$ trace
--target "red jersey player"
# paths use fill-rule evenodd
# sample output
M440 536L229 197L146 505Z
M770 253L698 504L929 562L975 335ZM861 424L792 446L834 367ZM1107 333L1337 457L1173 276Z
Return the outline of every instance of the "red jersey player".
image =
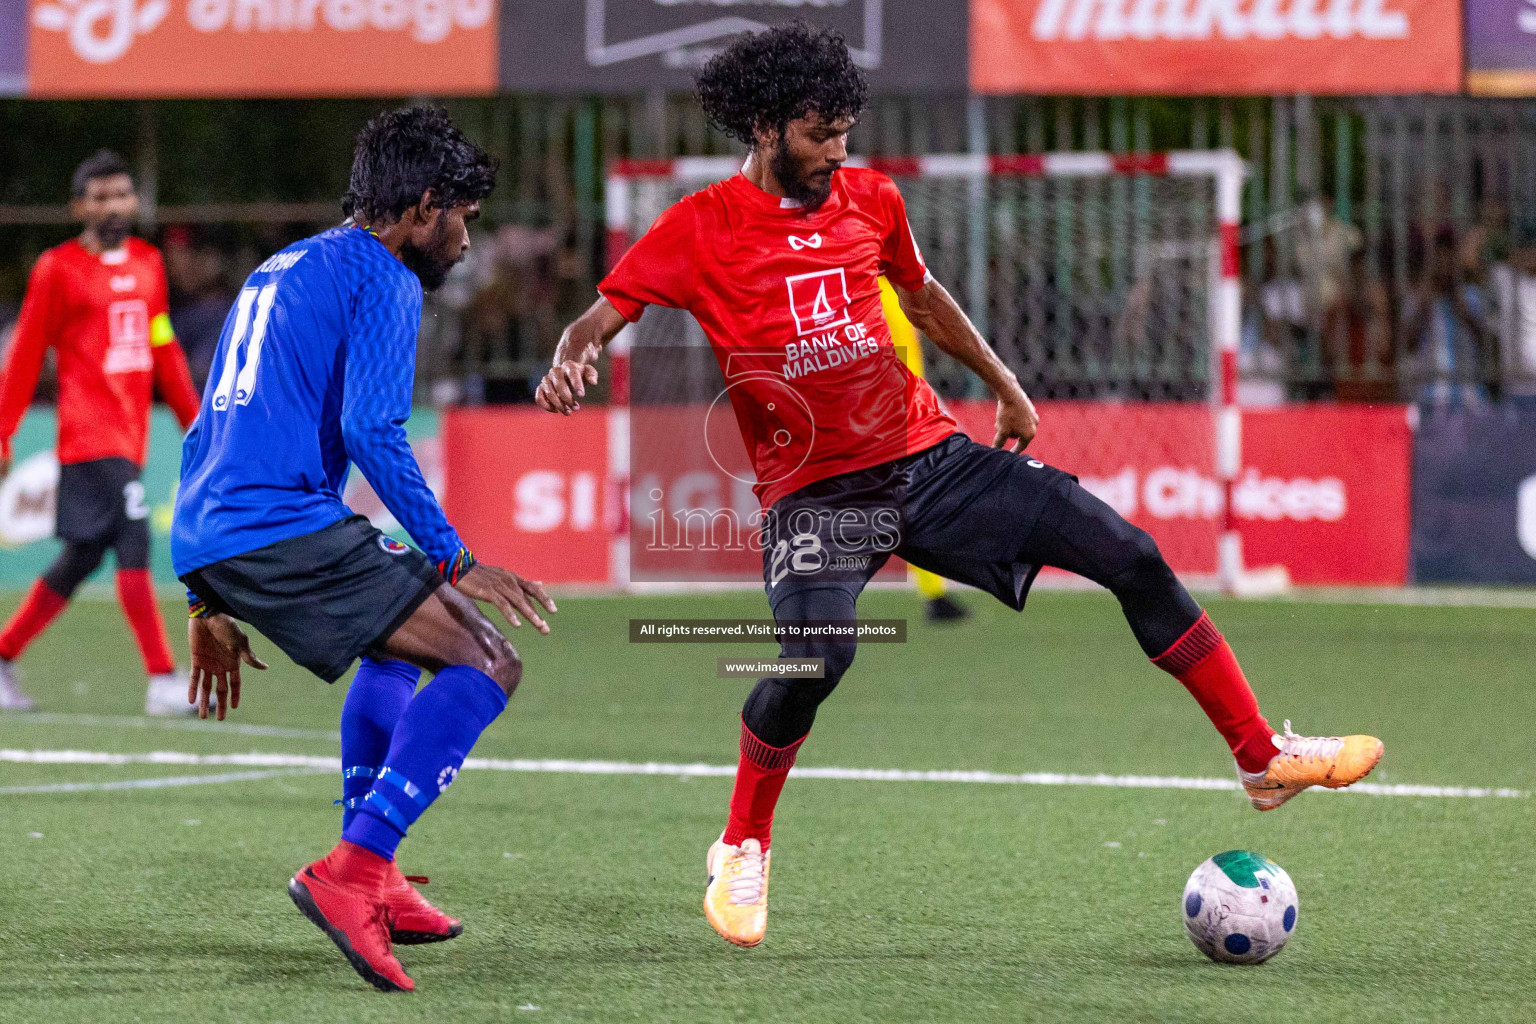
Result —
M846 135L867 99L867 88L840 35L797 23L743 37L709 62L698 79L699 100L713 123L751 148L739 175L687 197L665 212L598 286L602 297L566 331L536 397L544 409L570 415L598 376L594 364L602 345L652 303L689 310L709 338L731 387L730 393L766 513L763 532L765 590L778 623L853 619L860 590L892 553L936 574L979 587L1019 611L1039 566L1058 566L1101 583L1115 594L1144 653L1187 687L1228 743L1253 805L1269 810L1311 785L1345 786L1363 777L1382 756L1381 741L1365 736L1310 738L1270 730L1228 644L1170 570L1152 539L1062 473L1023 453L1039 421L1019 383L923 264L894 182L875 171L846 167ZM721 936L743 947L760 943L766 930L770 832L775 803L819 705L854 661L856 643L843 639L784 640L782 657L822 659L823 678L763 678L743 707L738 769L725 830L707 853L706 917ZM926 383L910 374L892 347L876 282L886 275L913 325L978 375L999 399L994 446L981 445L959 433Z
M12 663L62 610L80 583L98 568L108 548L115 549L117 592L125 615L137 639L149 679L145 710L152 714L190 712L185 683L177 679L149 573L148 509L138 477L146 456L149 412L156 386L185 429L196 418L199 401L169 321L166 278L160 255L153 246L128 234L138 207L133 182L123 158L103 150L81 163L72 180L72 208L85 227L80 236L43 253L34 268L0 381L0 478L10 469L12 437L32 398L47 348L56 348L59 380L57 534L65 546L0 633L0 708L27 710L33 703L19 687Z

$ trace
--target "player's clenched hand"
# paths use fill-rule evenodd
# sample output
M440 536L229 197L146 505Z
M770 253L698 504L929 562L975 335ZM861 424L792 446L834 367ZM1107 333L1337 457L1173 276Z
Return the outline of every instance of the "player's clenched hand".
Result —
M207 719L211 694L217 693L216 719L224 720L227 709L239 706L241 689L240 666L242 662L256 669L265 669L267 665L252 653L248 639L237 623L228 615L214 614L188 619L188 630L191 659L188 701L197 703L200 718Z
M999 400L996 421L996 435L992 446L1011 451L1022 452L1030 444L1038 430L1039 416L1030 399L1021 389L1015 395Z
M522 625L518 612L542 633L549 634L550 628L538 612L539 606L552 613L557 611L556 605L546 592L541 582L525 580L513 572L480 561L470 568L455 585L460 592L473 599L493 604L510 624L516 627Z
M537 404L547 411L568 415L580 408L580 400L585 397L585 387L597 384L599 378L596 366L591 363L574 360L568 360L554 364L546 374L536 391L535 399Z

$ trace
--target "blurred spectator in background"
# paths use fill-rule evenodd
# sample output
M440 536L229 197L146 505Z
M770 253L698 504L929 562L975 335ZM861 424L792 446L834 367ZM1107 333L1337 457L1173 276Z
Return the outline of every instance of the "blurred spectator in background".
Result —
M1418 282L1403 300L1403 345L1414 361L1407 378L1416 385L1413 400L1440 407L1481 407L1489 398L1484 369L1496 343L1485 319L1488 313L1485 291L1470 277L1454 234L1442 230L1435 235Z
M1492 282L1500 314L1499 333L1501 353L1500 366L1504 382L1503 392L1517 402L1536 403L1536 219L1525 218L1517 227L1508 260L1492 268Z
M1278 404L1288 397L1298 400L1312 396L1303 392L1304 383L1298 383L1298 368L1305 364L1312 331L1307 289L1273 235L1265 236L1262 247L1265 276L1258 290L1257 329L1249 341L1249 352L1239 354L1247 360L1246 372L1278 383L1272 394L1259 394L1250 388L1248 397L1258 400L1255 404ZM1290 383L1289 395L1284 381Z
M1362 248L1361 230L1336 216L1333 198L1323 193L1309 200L1302 207L1299 226L1295 239L1295 258L1307 288L1307 306L1316 315L1322 315L1337 304L1351 284L1351 257Z
M205 385L226 316L234 300L234 291L229 282L224 251L208 235L183 225L170 225L163 233L162 250L170 292L171 321L187 358L195 387L201 391Z
M1489 281L1491 268L1508 264L1511 246L1508 211L1503 203L1494 199L1486 199L1479 203L1477 221L1463 234L1459 248L1459 258L1464 279L1482 284Z
M1347 402L1387 403L1397 400L1397 371L1391 328L1391 305L1388 290L1381 280L1370 273L1364 249L1356 248L1349 254L1346 273L1332 302L1323 310L1322 337L1326 365L1331 369L1335 380L1333 392L1336 400Z
M553 352L560 330L557 260L558 237L554 229L507 225L497 230L489 246L489 258L480 264L473 296L463 312L462 358L465 374L481 377L484 402L529 402Z

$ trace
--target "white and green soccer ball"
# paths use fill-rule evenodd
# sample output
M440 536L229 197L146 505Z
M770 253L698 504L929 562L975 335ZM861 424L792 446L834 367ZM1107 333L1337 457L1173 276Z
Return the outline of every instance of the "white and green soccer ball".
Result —
M1266 961L1282 949L1296 929L1299 908L1296 889L1289 875L1277 864L1256 852L1233 850L1215 855L1198 866L1190 876L1183 891L1183 920L1188 935L1196 947L1217 963L1256 964Z

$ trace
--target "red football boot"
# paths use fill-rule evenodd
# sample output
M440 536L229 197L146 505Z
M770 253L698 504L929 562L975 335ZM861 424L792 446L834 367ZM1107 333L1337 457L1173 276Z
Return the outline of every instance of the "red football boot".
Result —
M389 931L389 910L383 897L392 863L350 842L341 841L327 856L300 870L289 882L289 895L301 911L335 943L358 974L383 992L412 991L415 984L392 953Z
M463 930L461 921L442 912L423 897L411 883L428 884L427 876L405 876L400 873L394 862L390 862L385 882L384 900L389 910L390 936L393 943L405 945L424 944L445 941L459 936Z

